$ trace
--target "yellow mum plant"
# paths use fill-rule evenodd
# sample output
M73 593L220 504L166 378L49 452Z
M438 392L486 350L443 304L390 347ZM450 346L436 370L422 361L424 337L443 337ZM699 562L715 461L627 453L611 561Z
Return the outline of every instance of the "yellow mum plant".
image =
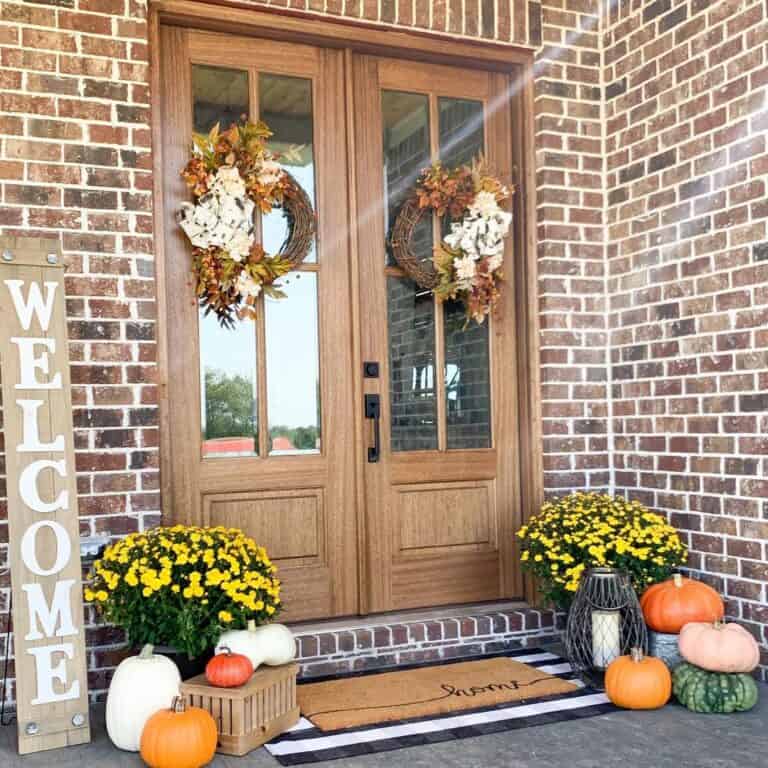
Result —
M142 533L134 533L118 541L106 549L102 558L94 562L90 585L85 591L85 600L97 605L107 620L125 629L133 646L166 644L186 653L192 659L213 647L223 629L245 627L250 618L258 624L271 620L280 610L280 583L266 551L238 529L219 527L195 527L178 525L173 527L158 527Z
M574 494L545 503L538 514L518 531L523 566L537 576L543 595L560 607L568 607L578 587L582 575L588 567L607 566L621 569L630 574L638 596L651 584L668 578L674 567L685 564L687 552L676 531L662 515L650 511L637 501L592 492Z

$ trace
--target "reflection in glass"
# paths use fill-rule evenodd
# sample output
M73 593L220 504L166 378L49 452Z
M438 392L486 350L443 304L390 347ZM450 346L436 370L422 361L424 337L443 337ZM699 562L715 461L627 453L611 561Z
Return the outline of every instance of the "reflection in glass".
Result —
M318 340L317 287L317 275L312 272L292 272L281 281L287 297L280 300L265 298L267 396L269 443L269 455L275 455L320 452L321 424Z
M487 448L491 446L491 413L489 351L489 320L481 326L472 321L465 327L465 317L463 305L448 301L444 305L446 410L447 449ZM440 160L450 167L469 163L483 152L483 104L479 101L442 97L438 100Z
M202 457L243 456L258 454L256 382L256 356L255 325L249 320L238 322L232 330L222 329L213 314L205 315L201 309L199 318L201 397Z
M430 291L421 289L411 279L388 277L387 300L390 378L391 444L393 452L437 449L437 422L434 341L435 330L433 297Z
M479 325L472 321L464 328L466 319L464 306L457 302L445 302L444 307L445 337L447 442L448 449L491 448L491 409L488 322Z
M388 243L390 231L399 210L412 188L420 172L430 164L429 100L426 95L394 91L382 91L382 100L385 196L387 202L385 219ZM432 259L432 231L431 216L425 216L418 226L412 239L413 252L423 260ZM395 261L387 247L387 264L394 265Z
M313 136L312 84L309 79L261 73L259 77L259 103L260 119L268 124L273 133L268 145L274 152L282 154L281 164L289 171L306 192L315 208L315 190ZM281 210L276 210L263 217L263 244L266 251L271 254L277 253L286 240L289 233L287 222ZM315 243L304 261L309 262L316 261Z
M438 99L439 111L439 145L441 162L450 167L469 163L483 151L484 144L483 131L483 103L479 101L444 97Z
M222 130L226 129L234 122L238 121L249 113L248 82L248 72L205 65L196 64L192 66L193 123L195 132L206 133L218 122Z

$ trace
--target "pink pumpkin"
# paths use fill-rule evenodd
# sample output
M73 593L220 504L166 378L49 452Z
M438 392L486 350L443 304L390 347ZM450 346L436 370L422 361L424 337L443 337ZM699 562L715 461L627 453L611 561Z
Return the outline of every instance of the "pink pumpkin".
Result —
M758 645L754 638L746 629L735 623L722 623L718 621L714 623L702 622L687 623L682 629L678 639L679 650L684 659L690 663L709 671L727 673L748 673L755 669L759 662L760 654Z

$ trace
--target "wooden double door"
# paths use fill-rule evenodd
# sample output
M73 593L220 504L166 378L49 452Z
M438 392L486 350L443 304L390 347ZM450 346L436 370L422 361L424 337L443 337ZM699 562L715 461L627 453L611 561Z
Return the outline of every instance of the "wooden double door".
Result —
M501 177L512 178L513 131L507 74L353 54L349 51L163 26L160 34L164 252L167 458L165 515L175 522L240 527L266 547L281 570L286 621L521 596L522 584L514 553L514 529L519 517L519 467L514 271L509 247L505 302L490 324L465 326L461 306L439 303L404 274L390 254L386 240L398 209L421 169L437 158L451 167L484 153ZM269 123L275 150L294 149L284 163L312 198L317 214L317 237L307 260L284 280L287 299L261 299L257 318L225 331L196 307L190 275L190 251L173 218L188 194L178 172L186 162L193 131L208 131L217 121L225 127L243 115ZM278 210L256 222L267 252L277 252L286 235L286 223ZM419 257L429 259L441 229L438 220L425 219L412 240Z

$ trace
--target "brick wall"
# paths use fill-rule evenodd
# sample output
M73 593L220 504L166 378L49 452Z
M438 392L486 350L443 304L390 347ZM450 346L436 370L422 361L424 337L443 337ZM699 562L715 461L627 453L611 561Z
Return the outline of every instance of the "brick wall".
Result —
M555 494L578 488L602 488L608 485L607 359L606 334L602 103L601 90L600 1L596 0L545 0L542 6L543 49L538 56L535 100L537 149L538 243L545 487Z
M544 0L515 15L505 1L286 0L272 5L505 42L545 40L537 65L536 104L538 210L546 485L554 493L577 487L609 487L614 484L673 514L673 521L690 532L694 568L708 570L730 596L730 612L766 633L766 458L767 325L759 310L768 302L765 188L765 7L761 1L704 5L699 1L620 4L603 16L597 0ZM0 0L0 233L60 236L66 259L75 428L82 532L120 534L159 521L154 303L146 5L141 0ZM121 657L120 632L96 625L87 614L92 691L104 689L110 667ZM0 652L7 623L8 577L0 572ZM7 557L7 528L0 522L0 570ZM614 462L610 463L610 430L615 432Z
M155 314L155 299L151 204L151 172L146 4L132 0L54 0L50 3L0 2L0 179L2 183L0 230L3 234L60 237L66 262L66 293L81 534L110 533L118 535L159 521ZM96 625L90 612L87 616L87 641L93 649L121 640L120 632ZM110 654L91 651L91 688L103 687L106 677L98 670L110 664ZM7 627L8 575L1 569L0 633ZM7 525L2 522L0 570L7 561ZM7 519L4 504L0 519Z
M606 136L607 248L615 488L666 512L689 541L691 569L726 595L728 613L768 643L768 341L768 125L768 24L765 0L680 1L660 0L651 3L621 2L611 9L604 32Z

